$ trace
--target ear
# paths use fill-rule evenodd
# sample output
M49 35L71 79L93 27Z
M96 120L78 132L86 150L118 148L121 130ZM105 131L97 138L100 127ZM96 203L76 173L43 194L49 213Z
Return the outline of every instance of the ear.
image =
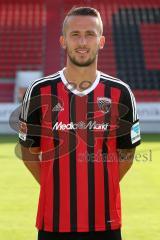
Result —
M105 37L103 36L100 37L100 42L99 49L103 49L103 48L105 44Z
M66 42L64 36L63 35L59 37L61 38L59 39L61 47L64 49L66 49Z

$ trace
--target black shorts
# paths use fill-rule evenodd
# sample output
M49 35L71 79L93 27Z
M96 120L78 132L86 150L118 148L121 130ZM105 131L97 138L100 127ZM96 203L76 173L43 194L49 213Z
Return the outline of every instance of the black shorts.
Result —
M65 233L51 232L41 231L41 229L38 233L38 240L122 240L121 235L121 230L119 229L117 230L100 231L94 232L77 232Z

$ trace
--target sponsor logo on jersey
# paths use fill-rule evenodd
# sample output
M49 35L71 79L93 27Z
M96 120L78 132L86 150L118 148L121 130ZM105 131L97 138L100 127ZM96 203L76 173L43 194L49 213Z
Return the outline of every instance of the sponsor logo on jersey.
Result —
M19 137L21 140L26 141L27 133L27 124L25 122L19 121Z
M108 113L110 111L111 105L111 99L106 97L98 97L97 99L97 103L100 110L104 113Z
M141 139L140 134L140 129L139 122L137 122L132 126L131 131L131 138L132 144L133 144L140 140Z
M53 127L53 130L72 130L81 129L98 130L107 130L109 124L108 123L104 123L100 124L95 121L91 121L86 124L87 123L80 121L82 122L75 123L71 122L67 124L65 124L62 122L56 122Z
M61 112L59 111L64 111L63 105L62 107L60 103L58 103L53 107L52 111Z

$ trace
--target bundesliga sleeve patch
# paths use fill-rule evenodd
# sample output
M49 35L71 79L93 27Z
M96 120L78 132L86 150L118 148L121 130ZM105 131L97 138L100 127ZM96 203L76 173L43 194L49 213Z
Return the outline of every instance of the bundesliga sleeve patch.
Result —
M19 121L19 137L21 140L26 141L27 133L27 124L25 122Z
M141 139L140 132L140 127L139 122L137 122L132 126L131 131L131 140L132 144L133 144L140 140Z

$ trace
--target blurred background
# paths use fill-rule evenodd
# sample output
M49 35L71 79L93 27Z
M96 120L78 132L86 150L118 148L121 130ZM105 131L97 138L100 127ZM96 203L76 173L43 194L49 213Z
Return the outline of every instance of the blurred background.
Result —
M122 0L105 0L91 1L61 0L57 1L45 0L1 0L0 3L0 127L0 132L11 132L7 123L10 114L16 106L14 103L21 101L25 90L30 82L42 76L54 73L65 65L65 58L63 50L60 48L59 39L61 32L61 26L65 15L72 6L80 4L87 5L97 8L101 13L104 25L104 34L106 38L106 44L104 49L100 52L99 61L99 69L128 83L134 92L138 103L138 111L140 119L142 123L141 127L143 132L160 132L158 125L160 122L160 0Z
M160 92L160 0L99 0L90 1L64 0L55 1L47 0L0 0L0 133L8 133L12 132L7 123L10 115L17 103L21 101L26 88L30 82L45 75L51 74L62 68L65 64L65 55L59 44L59 37L61 33L61 26L65 15L70 8L79 4L88 5L97 8L101 13L104 25L104 34L106 38L106 44L104 49L100 52L99 59L99 69L111 75L119 78L129 84L134 92L138 103L138 111L141 122L141 126L142 132L160 132Z
M160 187L159 175L160 169L160 163L159 159L160 153L160 122L160 0L88 0L84 1L72 0L0 0L0 162L0 239L9 240L19 240L36 239L36 231L34 227L38 197L39 188L28 171L24 167L22 163L18 161L15 152L15 148L17 141L16 133L9 125L9 119L12 112L19 106L25 91L30 82L40 77L54 73L64 67L65 63L65 55L59 44L59 37L61 33L61 28L64 17L68 10L75 5L91 6L97 8L101 13L104 25L104 34L106 38L106 44L99 56L99 70L103 71L108 74L119 78L130 85L135 95L137 102L137 107L141 125L143 144L138 147L137 153L133 170L129 172L122 182L121 186L122 190L123 223L123 240L141 240L160 239L160 220L159 222L160 209L159 205Z

